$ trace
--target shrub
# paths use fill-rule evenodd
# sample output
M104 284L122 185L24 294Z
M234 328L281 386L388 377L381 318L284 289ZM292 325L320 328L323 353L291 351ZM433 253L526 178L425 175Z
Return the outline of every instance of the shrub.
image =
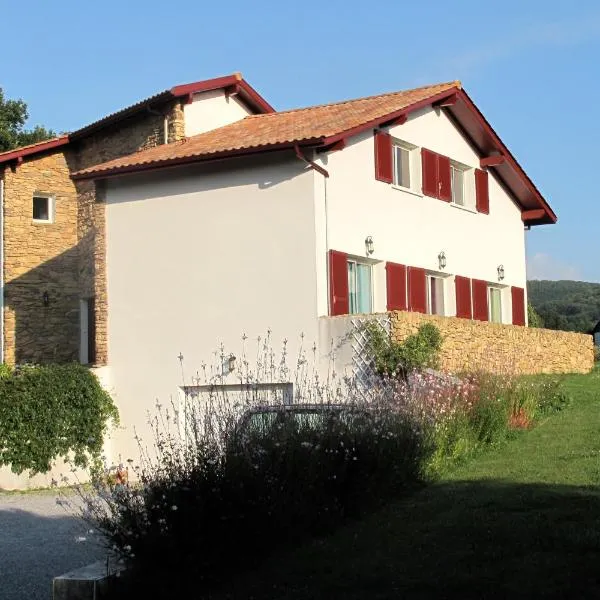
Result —
M437 366L442 343L442 337L438 328L432 323L423 323L418 329L417 333L409 336L402 342L397 342L390 337L377 322L370 321L365 324L365 328L369 342L369 348L373 354L373 358L376 371L383 376L399 376L406 377L407 373L414 370Z
M156 451L143 451L136 470L139 484L107 486L106 479L97 483L97 494L83 495L85 518L105 535L107 542L128 562L132 591L144 597L203 596L232 576L261 562L285 546L294 545L307 537L325 535L347 520L357 518L434 477L475 452L504 440L511 430L511 417L525 413L529 424L549 406L562 407L558 387L540 382L480 374L462 378L415 370L400 378L383 374L372 388L365 390L352 381L334 390L320 383L317 377L298 387L297 403L323 401L323 415L329 415L332 404L345 403L339 419L319 418L280 423L260 420L257 426L240 432L239 416L258 402L252 394L234 403L215 390L205 403L189 402L180 410L161 410L152 421ZM239 377L242 383L256 382L256 375ZM271 356L260 364L278 364ZM291 377L283 368L281 377Z
M63 365L27 366L11 371L4 365L0 371L0 465L9 465L14 473L30 470L32 474L49 471L54 460L59 457L68 458L72 455L75 466L86 466L90 458L98 457L102 449L103 437L110 421L118 421L118 413L109 395L103 390L94 374L79 364Z

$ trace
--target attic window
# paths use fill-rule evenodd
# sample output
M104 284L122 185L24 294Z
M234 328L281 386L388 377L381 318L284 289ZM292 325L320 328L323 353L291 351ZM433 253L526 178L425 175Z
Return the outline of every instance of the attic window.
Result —
M53 210L54 206L53 197L49 195L39 194L34 194L32 205L32 217L34 222L45 223L53 223Z

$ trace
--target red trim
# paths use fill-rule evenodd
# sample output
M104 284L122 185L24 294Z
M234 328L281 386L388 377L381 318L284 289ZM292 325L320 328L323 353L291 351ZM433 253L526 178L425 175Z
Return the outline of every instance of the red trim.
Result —
M466 277L456 275L455 278L455 284L456 306L457 317L471 319L473 315L472 306L471 279Z
M456 104L458 100L458 95L457 93L453 93L452 95L447 98L437 102L433 103L433 106L438 107L445 107L452 106Z
M525 326L526 322L525 313L525 293L524 288L516 287L511 287L512 313L512 324L520 326Z
M392 141L389 133L381 131L377 131L374 135L374 153L375 179L389 184L393 182L393 170Z
M19 163L23 161L23 157L43 152L57 148L69 144L69 136L61 136L61 137L41 142L40 143L17 149L0 154L0 164L8 162L16 159Z
M297 157L298 158L305 163L311 168L318 172L325 177L328 178L329 174L327 170L308 158L303 155L298 144L294 145L294 150Z
M488 282L481 280L473 279L472 282L473 317L475 320L488 321Z
M345 138L344 138L333 144L332 145L317 149L318 154L319 153L330 152L334 152L342 150L346 147L347 143Z
M334 316L348 314L349 312L349 299L348 280L347 257L345 253L330 249L328 258L329 276L330 315Z
M502 155L493 155L485 157L480 159L480 167L483 169L489 167L501 165L505 162L505 157Z
M405 124L408 118L407 114L405 113L404 113L388 121L383 122L380 127L382 127L382 128Z
M457 114L461 104L467 109L469 114L480 128L487 139L485 144L489 147L488 151L496 148L505 158L505 162L498 166L505 169L509 168L513 175L526 190L526 194L519 195L509 184L507 186L525 209L530 208L522 203L524 199L528 203L532 198L545 212L544 223L556 223L557 217L534 184L507 148L465 91L461 89L457 92L459 102L454 106L448 109L464 130L465 125Z
M451 96L459 88L450 88L450 89L425 99L403 108L388 114L366 122L358 126L349 129L334 135L323 138L323 144L329 144L334 143L340 139L349 137L360 133L371 128L378 128L387 123L405 114L408 116L410 113L428 106L437 101Z
M387 311L399 310L404 311L407 309L407 267L401 264L386 262L386 273Z
M488 172L476 168L475 173L476 203L476 210L480 213L485 214L489 214L489 189Z
M521 214L522 221L525 222L532 220L538 220L543 218L546 214L545 209L533 209L535 210L523 211Z
M70 176L75 180L98 179L104 179L129 173L140 172L162 168L170 168L194 163L207 162L211 162L234 158L262 152L266 152L286 150L295 150L296 146L300 147L313 148L320 143L320 139L313 139L303 140L301 144L296 144L288 142L266 145L259 147L252 147L213 153L199 156L197 155L186 156L175 159L164 159L141 164L130 165L126 165L119 167L108 168L100 171L93 167L91 172L75 173Z

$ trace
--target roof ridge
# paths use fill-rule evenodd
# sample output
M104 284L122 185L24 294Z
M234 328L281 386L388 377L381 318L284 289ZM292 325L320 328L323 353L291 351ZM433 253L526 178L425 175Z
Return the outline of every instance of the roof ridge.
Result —
M460 80L453 80L455 81L444 82L426 85L415 88L401 90L348 99L328 103L324 103L274 112L270 113L253 115L248 115L245 119L251 119L259 117L263 117L272 116L321 108L332 106L336 106L359 101L368 100L396 95L409 93L424 90L431 88L444 86L462 88L462 84Z

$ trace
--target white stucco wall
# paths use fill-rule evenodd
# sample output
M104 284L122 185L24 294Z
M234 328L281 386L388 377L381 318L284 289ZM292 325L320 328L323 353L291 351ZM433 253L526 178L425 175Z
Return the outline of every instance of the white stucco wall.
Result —
M226 96L223 89L194 94L192 103L184 105L185 134L187 137L215 129L239 120L251 114L249 110L233 96Z
M220 344L239 358L242 350L241 335L248 335L246 346L249 357L256 357L257 337L272 329L273 348L278 354L284 338L288 338L289 364L296 362L301 333L305 334L305 346L309 348L318 336L316 289L313 188L314 173L289 153L287 158L273 156L225 166L167 172L163 175L129 178L109 184L107 191L107 212L108 357L112 386L125 429L115 436L112 447L117 455L133 452L132 425L143 426L147 409L153 409L156 398L164 405L177 396L181 383L189 384L205 363L213 364ZM177 356L182 353L184 376Z
M374 310L380 312L386 309L385 273L384 264L386 260L438 272L438 254L443 250L448 258L444 274L468 276L507 286L503 292L503 320L510 323L512 310L508 286L526 287L524 228L519 209L490 172L489 181L490 215L480 214L465 210L433 198L407 192L376 180L374 176L374 134L370 131L354 138L344 150L332 153L321 159L331 175L326 184L326 193L319 194L323 215L327 204L327 220L318 230L319 254L325 256L329 248L361 257L365 257L365 237L373 236L375 253L369 258L379 262L375 265ZM440 110L426 109L411 116L406 123L389 129L393 137L434 151L473 168L479 168L479 157L444 113ZM452 276L446 287L447 314L455 314L454 284ZM327 292L322 285L319 289L319 315L327 315ZM505 279L498 283L497 268L501 263L505 269ZM418 179L417 188L421 189L421 172L412 175Z

